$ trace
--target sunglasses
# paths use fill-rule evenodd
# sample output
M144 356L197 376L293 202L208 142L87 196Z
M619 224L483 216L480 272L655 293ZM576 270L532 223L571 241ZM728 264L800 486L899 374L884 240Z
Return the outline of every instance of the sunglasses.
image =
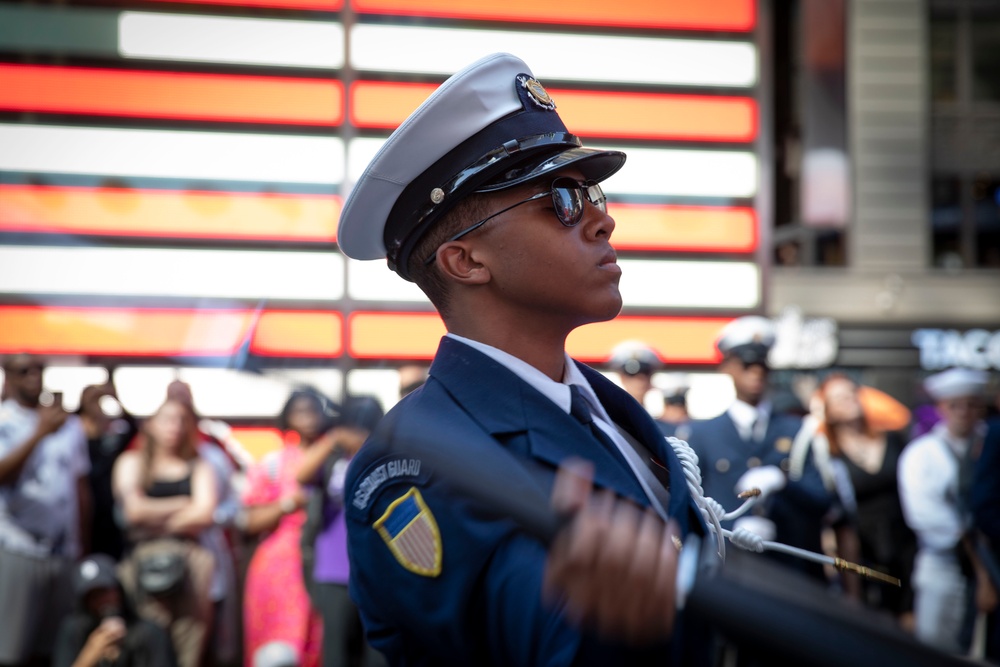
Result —
M568 177L559 177L552 181L550 190L538 193L498 211L446 239L442 244L455 241L478 229L490 220L518 206L550 196L557 219L564 227L573 227L582 220L585 208L585 202L589 201L602 212L606 212L606 198L600 185L595 181L580 182ZM429 266L435 261L436 251L425 259L424 265Z

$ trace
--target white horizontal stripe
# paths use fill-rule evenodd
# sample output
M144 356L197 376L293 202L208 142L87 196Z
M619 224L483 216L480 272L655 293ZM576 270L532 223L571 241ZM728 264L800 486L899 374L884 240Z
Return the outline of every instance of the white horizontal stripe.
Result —
M669 260L645 260L619 259L622 270L620 287L625 307L698 308L753 308L759 305L760 300L758 268L751 262L723 262L692 260L677 261Z
M753 197L757 191L758 183L757 158L752 152L742 151L662 149L604 146L593 145L597 148L611 148L626 152L627 160L622 169L602 184L605 190L610 194L713 197Z
M0 124L0 170L34 173L59 173L197 179L240 180L291 183L337 184L343 179L344 161L342 140L332 137L155 130L110 129Z
M663 196L725 197L751 197L756 193L758 180L756 155L747 151L701 150L646 148L595 145L592 147L623 150L628 156L624 167L601 185L611 197L617 194ZM384 139L362 138L351 140L348 149L348 176L353 184L358 179L384 142Z
M123 296L216 298L335 301L343 296L343 258L340 254L328 252L258 251L80 247L0 246L0 292L11 294L119 295Z
M647 260L619 259L623 274L620 286L625 306L675 308L753 308L759 304L758 270L754 264L746 262L722 262L695 260ZM356 300L390 302L414 302L427 303L427 299L415 285L400 280L396 274L388 270L384 261L348 261L349 296ZM685 285L683 290L665 289L671 284Z
M120 401L127 411L139 416L145 416L155 412L164 401L167 385L176 378L190 384L196 409L203 417L240 417L275 418L294 389L306 384L315 387L334 400L339 400L339 389L342 379L341 373L333 368L316 371L297 371L293 374L278 370L267 370L260 374L215 368L135 367L119 367L114 372L114 379Z
M757 83L757 54L753 44L745 42L550 33L359 24L351 29L350 61L355 69L397 72L416 72L450 75L477 59L497 50L497 45L523 59L539 80L596 81L701 86L747 87Z
M396 273L388 269L385 260L365 261L347 259L348 293L352 299L360 300L410 302L419 303L430 303L422 291L415 284L400 279Z
M242 63L246 64L334 69L344 65L344 32L340 22L245 18L237 18L133 12L125 11L119 17L119 53L125 57L207 62Z

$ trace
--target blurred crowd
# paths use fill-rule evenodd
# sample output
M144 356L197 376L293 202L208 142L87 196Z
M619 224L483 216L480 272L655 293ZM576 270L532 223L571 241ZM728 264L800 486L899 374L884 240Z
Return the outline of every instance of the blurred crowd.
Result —
M254 461L236 442L203 429L189 386L177 380L164 387L163 402L142 420L123 409L112 383L85 387L72 415L43 386L44 358L23 354L5 358L3 400L0 410L0 595L5 621L0 627L0 665L122 665L287 667L385 664L365 642L358 614L347 591L349 564L342 506L346 468L384 413L379 400L369 395L347 396L337 402L310 386L293 389L273 422L283 435L282 446ZM730 511L743 502L736 490L753 487L762 492L751 511L722 525L821 554L830 554L899 582L780 554L772 556L851 604L866 607L922 641L951 652L1000 662L1000 629L996 621L1000 527L1000 397L991 396L986 372L955 368L927 377L923 386L932 403L910 407L845 372L819 373L806 395L791 401L773 391L767 358L774 334L764 318L741 318L725 329L717 344L723 357L717 372L731 379L735 398L725 412L710 419L692 419L687 410L688 385L682 373L667 373L653 349L632 340L615 349L608 368L625 389L656 416L664 435L685 439L698 455L704 491ZM420 388L426 369L400 373L400 396ZM720 640L719 654L733 665L739 651Z
M178 380L164 387L163 401L153 413L140 419L128 412L117 399L114 383L85 387L75 413L64 411L60 394L43 390L44 358L23 354L5 358L3 400L0 406L0 598L5 622L0 625L0 665L116 665L285 667L383 664L381 657L365 645L357 612L347 594L348 564L342 502L345 468L384 413L377 397L351 394L338 402L307 385L291 391L274 422L282 434L282 445L255 461L235 439L213 435L197 413L190 386ZM401 393L417 387L421 378L405 374Z

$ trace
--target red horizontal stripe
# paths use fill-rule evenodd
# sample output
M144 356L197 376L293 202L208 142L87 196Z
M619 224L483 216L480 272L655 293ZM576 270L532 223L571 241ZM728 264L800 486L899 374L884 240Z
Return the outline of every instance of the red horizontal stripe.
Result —
M626 139L726 142L751 142L757 137L757 104L752 98L652 93L633 93L550 89L549 93L556 102L565 124L579 135ZM349 117L352 124L358 127L378 129L394 129L435 90L436 85L420 83L360 81L352 84L349 90Z
M755 25L756 0L632 0L614 3L599 0L459 0L351 0L352 7L360 13L389 14L533 23L537 22L608 27L737 31L750 31Z
M719 354L714 344L720 330L732 318L701 318L621 316L612 321L588 325L575 330L567 341L567 351L574 357L583 361L595 363L608 362L614 346L625 340L642 340L651 346L666 364L713 364L719 361ZM437 313L354 312L348 316L348 352L352 357L364 359L399 359L430 360L446 330Z
M0 65L0 109L50 113L234 122L256 122L324 126L335 126L343 123L343 85L339 80L172 72L140 71L25 65Z
M668 206L613 203L607 209L617 222L611 241L616 249L630 251L748 253L755 251L758 244L757 216L754 209L745 207Z
M331 195L277 194L185 191L17 185L0 185L0 231L107 236L244 240L267 240L297 242L334 242L341 204L340 197Z
M266 311L257 319L253 310L53 307L31 306L0 306L0 354L23 352L50 355L128 356L177 357L231 356L238 352L252 328L254 332L250 351L261 356L295 357L333 357L342 354L341 313L320 311Z

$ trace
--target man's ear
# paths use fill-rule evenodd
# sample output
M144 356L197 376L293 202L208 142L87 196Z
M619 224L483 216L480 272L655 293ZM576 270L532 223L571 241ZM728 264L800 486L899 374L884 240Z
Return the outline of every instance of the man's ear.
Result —
M440 271L450 280L463 284L474 285L487 283L490 279L490 271L486 265L478 261L474 255L472 244L461 240L443 244L437 251L437 260Z

